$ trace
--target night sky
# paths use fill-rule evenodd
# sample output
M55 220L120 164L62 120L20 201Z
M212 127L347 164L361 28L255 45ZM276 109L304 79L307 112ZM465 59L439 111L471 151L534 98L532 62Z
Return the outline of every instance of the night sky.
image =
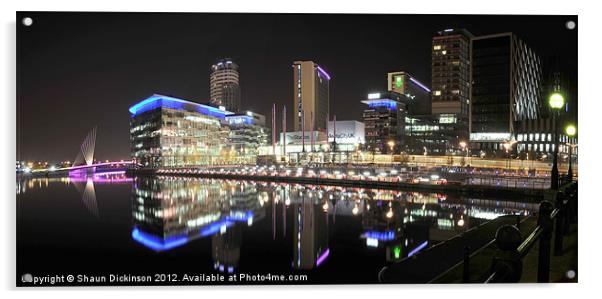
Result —
M314 60L332 75L330 90L330 110L339 120L360 119L364 106L360 101L370 92L386 89L386 72L405 70L430 86L431 42L437 31L447 28L466 28L475 35L514 32L542 56L554 55L560 57L559 67L573 84L569 96L576 100L577 64L577 30L566 30L565 23L569 20L577 21L577 16L493 16L427 15L235 14L166 13L21 13L17 14L17 139L19 160L72 161L86 134L94 125L98 125L96 159L129 159L129 106L155 93L170 95L202 103L209 101L209 68L219 58L231 57L240 67L242 107L270 116L272 103L277 102L279 112L282 105L287 105L289 122L292 105L292 62L296 60ZM20 20L27 16L33 18L33 25L25 28Z

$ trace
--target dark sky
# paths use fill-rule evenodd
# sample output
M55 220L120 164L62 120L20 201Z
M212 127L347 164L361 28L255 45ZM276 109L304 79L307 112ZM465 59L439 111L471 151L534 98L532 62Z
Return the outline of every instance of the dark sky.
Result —
M277 14L114 13L49 13L19 12L17 16L17 96L18 160L73 160L82 141L92 126L98 125L96 155L98 159L129 159L129 106L157 92L203 103L209 100L209 68L217 58L230 57L240 66L242 107L270 116L272 103L292 107L292 76L291 65L294 60L314 60L331 74L330 110L340 119L360 119L363 105L360 101L370 92L386 88L386 72L404 70L430 86L431 38L437 31L447 28L466 28L476 35L504 32L515 32L542 56L554 55L560 57L560 68L577 88L577 30L566 30L566 20L578 21L575 16L385 15ZM32 17L33 25L27 28L20 23L24 16Z

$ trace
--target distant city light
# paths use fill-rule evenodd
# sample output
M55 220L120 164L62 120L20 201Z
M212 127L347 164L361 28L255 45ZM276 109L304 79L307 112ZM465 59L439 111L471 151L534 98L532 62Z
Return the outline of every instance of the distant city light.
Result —
M380 93L372 93L368 94L368 99L380 99L381 95Z

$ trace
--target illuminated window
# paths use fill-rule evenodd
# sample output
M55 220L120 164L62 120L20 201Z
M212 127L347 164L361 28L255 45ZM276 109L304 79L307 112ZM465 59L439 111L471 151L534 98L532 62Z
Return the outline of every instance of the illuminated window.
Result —
M441 45L434 45L433 48L433 50L441 50Z
M440 90L436 90L435 92L434 90L434 95L436 96L440 96L441 95L441 91Z

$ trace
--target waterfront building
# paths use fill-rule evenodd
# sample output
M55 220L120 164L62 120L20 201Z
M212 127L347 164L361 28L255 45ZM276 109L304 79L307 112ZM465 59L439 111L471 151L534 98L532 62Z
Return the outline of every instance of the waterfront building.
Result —
M150 97L128 108L131 114L130 125L130 138L132 159L144 167L153 168L197 166L225 163L223 156L223 151L228 149L229 127L221 125L226 116L233 113L214 107L164 95L155 94Z
M239 66L230 59L227 58L218 60L211 68L210 81L210 104L216 107L224 107L225 110L234 112L236 113L240 111L241 107L241 98L239 80Z
M431 79L432 95L432 113L434 117L438 118L438 122L441 126L441 132L446 138L446 148L451 152L461 151L460 142L468 142L469 138L468 122L469 118L470 92L471 86L470 81L471 39L473 35L465 29L446 29L439 32L432 40L432 75Z
M547 160L551 159L555 148L554 135L554 118L540 118L538 119L522 121L516 125L516 143L513 147L511 154L516 156L523 160L532 160L540 159ZM577 144L577 137L569 137L561 130L558 135L559 141L559 146L558 151L562 158L569 153L569 146ZM575 149L573 155L577 154ZM561 128L565 127L561 125Z
M408 101L408 113L411 115L423 115L431 113L431 100L430 96L431 90L423 83L419 81L408 73L403 71L396 72L387 73L388 91L404 95Z
M295 61L293 64L293 103L294 107L293 114L293 131L309 131L313 130L326 131L329 112L329 83L332 77L320 66L312 61Z
M448 123L439 123L439 119L435 116L431 115L423 115L421 116L405 117L405 133L406 145L405 149L406 153L416 155L445 155L448 151L448 138L444 133L450 129L445 127Z
M407 104L410 100L403 94L392 92L384 92L380 93L369 93L367 99L361 102L369 107L363 111L363 119L365 126L365 149L374 153L388 154L391 153L399 153L405 146L404 133L405 135L405 118L407 114Z
M577 143L576 137L567 137L563 129L570 123L576 122L576 115L572 105L574 104L571 98L571 84L564 75L558 68L559 58L554 56L549 56L542 59L542 68L544 74L542 78L541 99L539 106L539 117L536 119L529 119L516 122L515 126L516 130L515 135L516 144L513 148L512 154L524 160L529 159L551 160L555 145L553 140L555 124L555 121L559 121L559 150L561 162L569 152L568 147ZM560 120L552 117L552 112L546 100L550 94L559 91L562 93L566 101L565 106L562 112L563 116ZM576 148L574 148L572 153L576 155Z
M229 129L228 145L230 146L230 150L225 154L229 157L227 159L230 163L241 164L252 164L256 163L256 159L259 152L259 148L268 144L268 130L265 125L265 116L261 114L250 111L240 114L234 114L226 115L225 119Z
M327 141L327 137L326 132L322 131L291 131L293 132L280 133L278 147L282 147L282 145L286 145L286 154L308 152L323 152L330 151L330 146ZM282 154L282 152L278 150L277 154ZM313 150L312 147L312 138L313 140Z
M323 131L297 131L282 133L279 134L279 141L275 147L275 155L285 157L289 161L295 161L304 163L304 161L313 162L322 162L345 161L352 158L353 154L362 147L365 142L364 127L363 123L351 120L338 120L336 123L336 139L334 133L335 129L334 122L330 121L328 127L328 135ZM261 163L268 163L267 157L272 155L272 145L266 145L259 148L259 156L262 160Z
M517 129L517 123L529 120L538 119L540 116L542 91L541 86L542 71L540 58L528 45L511 32L489 35L472 38L471 77L472 87L471 92L469 125L471 149L486 152L504 152L504 144L514 140Z
M338 148L340 146L350 145L354 145L355 148L365 143L365 127L364 123L358 121L352 120L339 120L335 121L328 121L328 142L332 144L336 143Z

